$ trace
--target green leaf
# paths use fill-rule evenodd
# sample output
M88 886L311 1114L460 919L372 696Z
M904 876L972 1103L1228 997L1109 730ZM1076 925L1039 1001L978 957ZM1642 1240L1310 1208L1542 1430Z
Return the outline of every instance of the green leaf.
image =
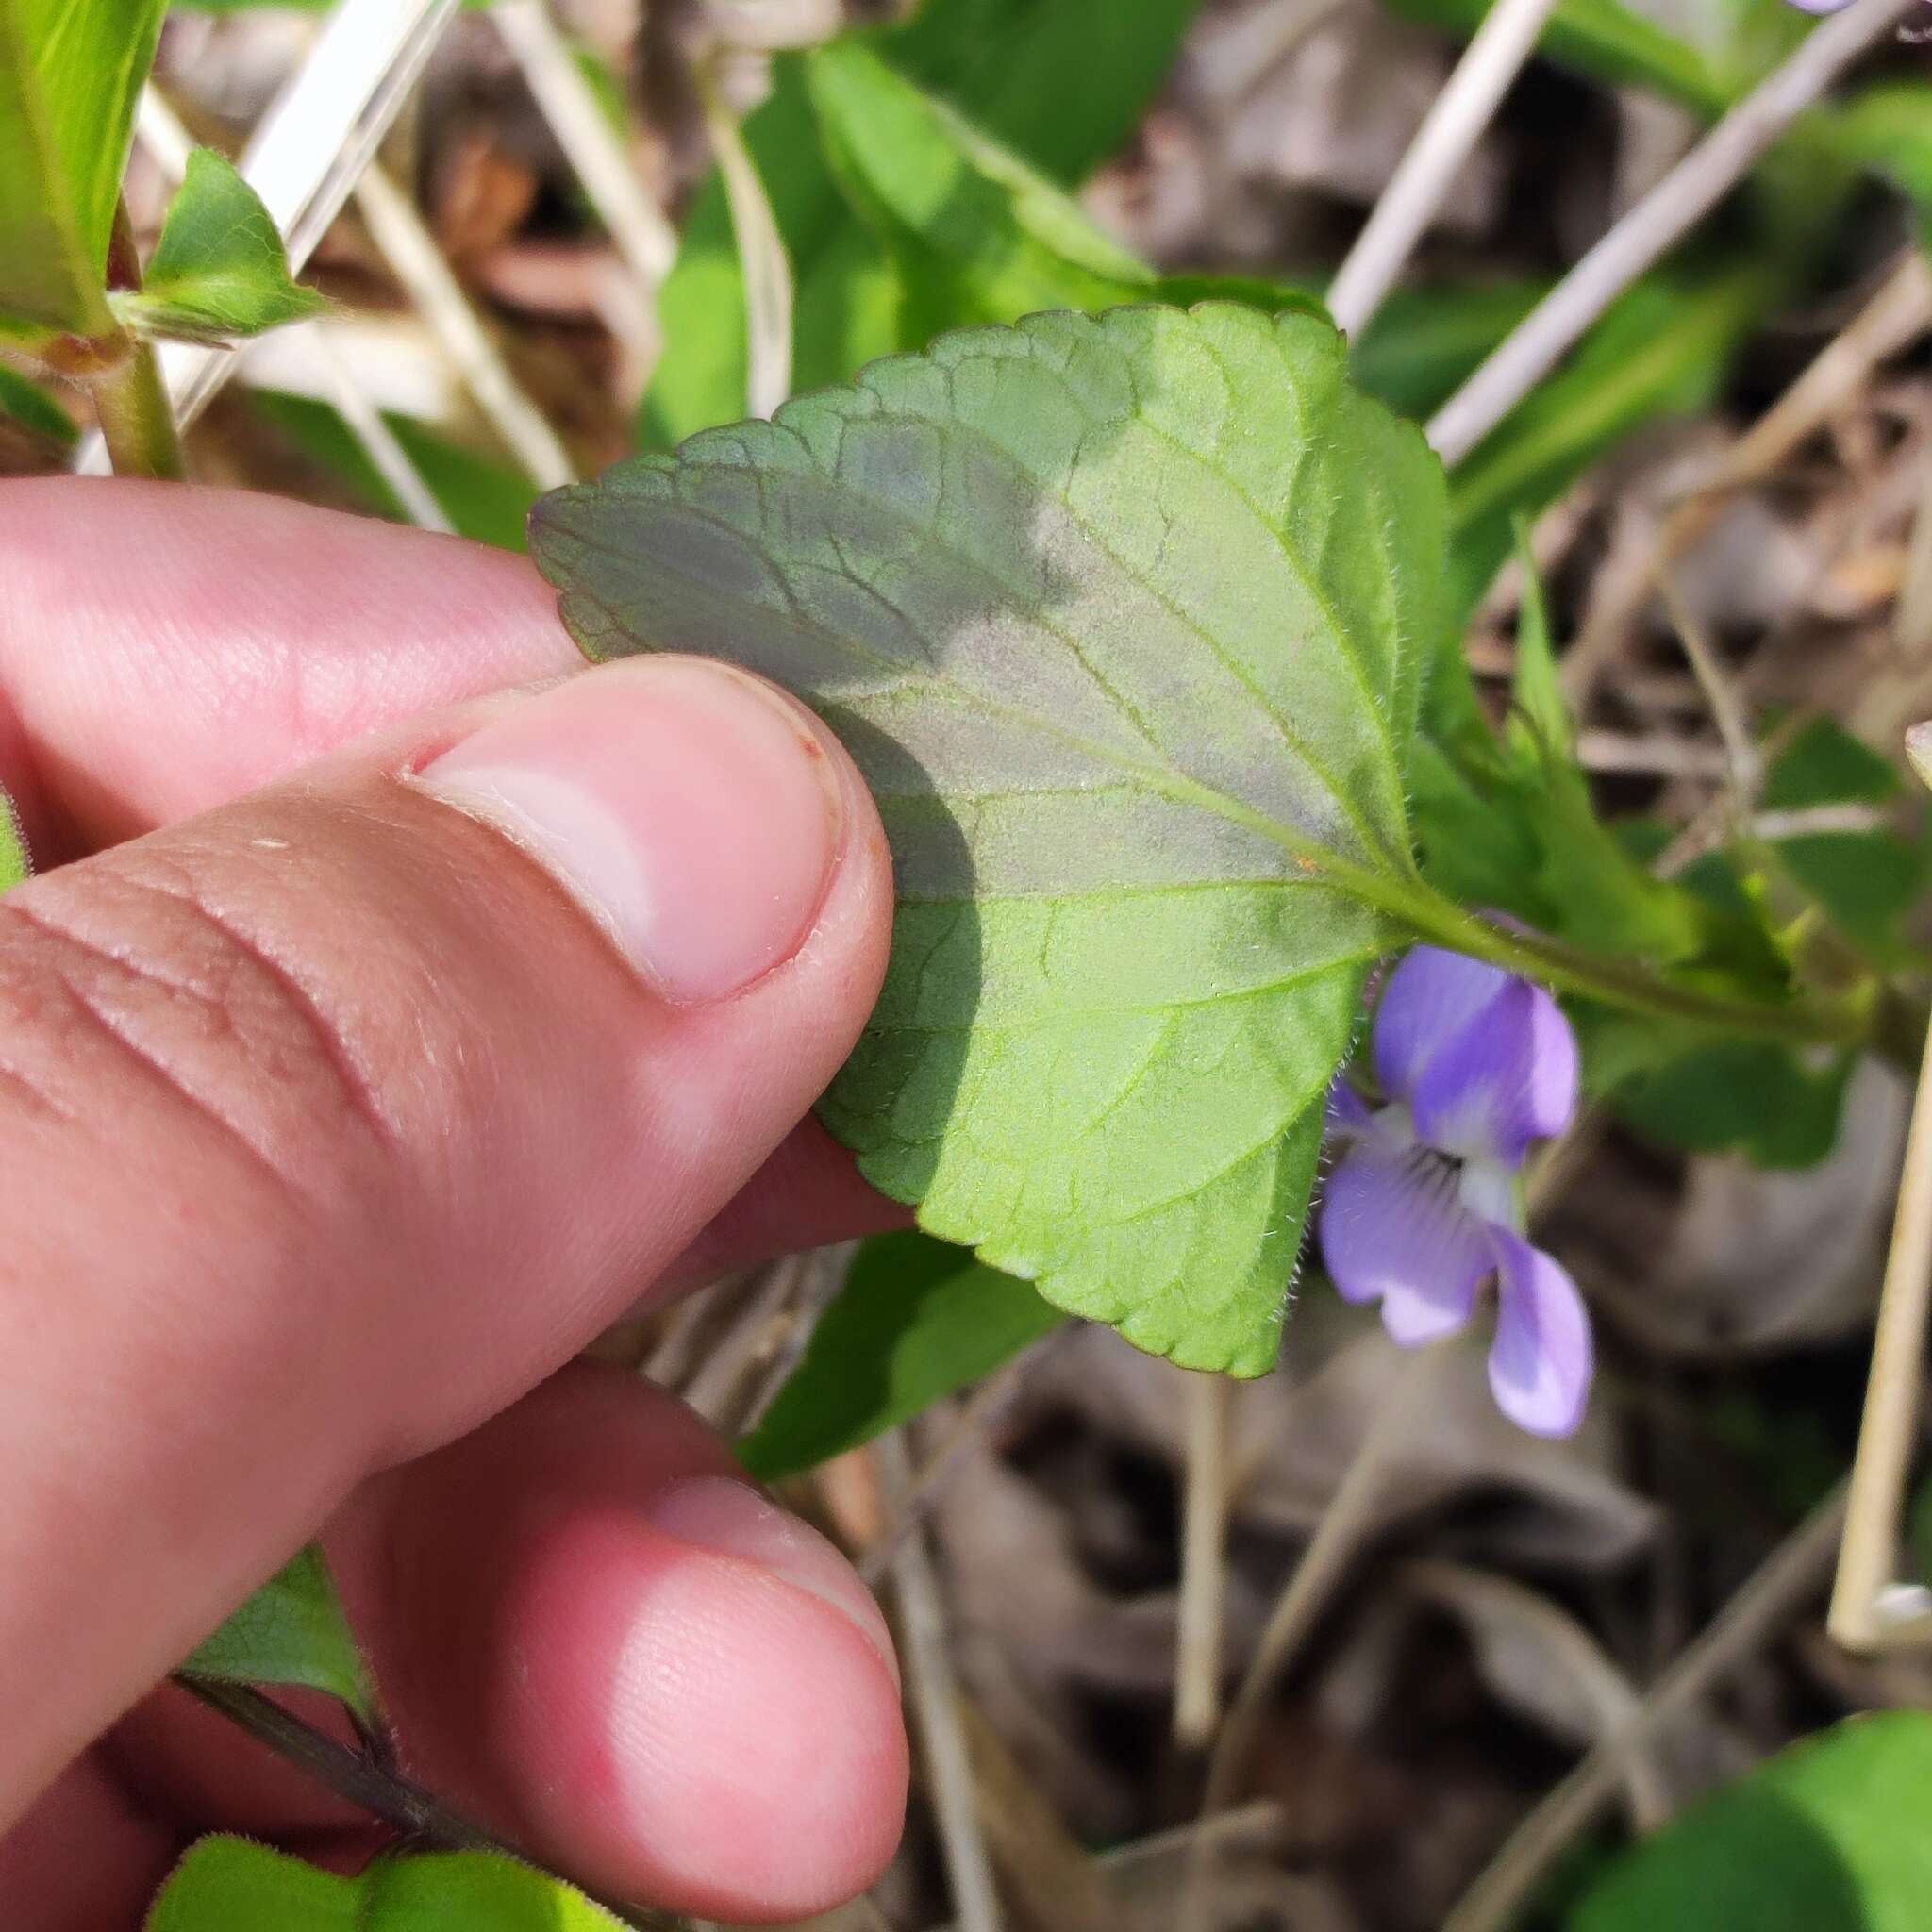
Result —
M1626 6L1619 0L1560 0L1539 42L1539 54L1589 80L1618 88L1649 88L1711 120L1724 112L1796 46L1811 22L1787 0L1682 0L1668 10ZM1487 12L1487 0L1387 0L1393 12L1468 39Z
M166 0L0 0L0 330L32 342L47 333L110 337L114 326L102 293L115 209L131 139L134 108L153 58Z
M1707 117L1721 115L1743 90L1725 81L1712 58L1619 0L1561 0L1541 38L1538 53L1586 78L1610 86L1650 88ZM1467 40L1488 11L1488 0L1386 0L1391 12Z
M1704 1154L1737 1149L1760 1167L1795 1170L1814 1165L1827 1157L1837 1141L1846 1087L1856 1058L1852 1053L1821 1053L1814 1067L1787 1046L1764 1041L1725 1040L1699 1041L1622 1084L1612 1096L1616 1112L1634 1130L1666 1145ZM1663 1041L1648 1042L1653 1053Z
M1923 221L1932 220L1932 88L1920 81L1881 82L1863 91L1831 117L1829 125L1834 145L1847 158L1889 180L1917 207Z
M1737 350L1757 324L1776 281L1762 263L1744 261L1691 281L1657 277L1639 283L1617 302L1561 369L1544 381L1454 471L1451 483L1453 599L1458 611L1473 608L1511 547L1516 518L1539 511L1627 434L1660 416L1700 409L1714 396Z
M1100 232L1059 189L886 65L866 43L848 38L808 56L808 82L834 172L898 269L901 298L897 347L918 348L949 326L978 322L1007 322L1045 307L1095 309L1150 295L1157 278L1152 271Z
M291 281L283 242L263 203L226 158L208 148L192 151L184 181L169 206L158 243L139 290L114 291L108 300L123 323L139 333L211 344L249 336L322 312L328 306L319 294Z
M30 857L21 826L16 808L4 791L0 791L0 892L29 877L32 869Z
M71 450L78 441L78 428L62 405L47 390L7 365L0 363L0 414L4 414L60 450Z
M1407 285L1391 291L1351 352L1351 369L1358 384L1404 415L1420 419L1433 412L1532 309L1547 290L1544 284L1517 282L1488 285Z
M853 38L897 73L947 102L985 134L1063 187L1074 184L1125 142L1172 63L1199 0L1139 0L1127 9L1111 0L927 0L909 23ZM744 140L767 189L788 255L795 266L793 385L800 391L841 381L901 344L901 286L884 251L842 198L821 146L800 56L776 58L772 96L743 123ZM640 441L664 448L701 429L737 419L746 408L744 298L725 198L715 172L694 202L675 270L658 293L658 313L666 346L640 416Z
M1719 1927L1751 1932L1923 1932L1932 1893L1932 1833L1926 1829L1927 1796L1932 1790L1932 1717L1914 1710L1857 1717L1779 1754L1631 1851L1590 1894L1569 1921L1569 1932L1716 1932Z
M1897 766L1829 716L1821 715L1805 724L1774 757L1765 774L1760 802L1767 810L1790 811L1843 803L1884 804L1899 793L1903 781Z
M201 1840L182 1859L151 1909L145 1932L608 1932L621 1922L563 1881L501 1855L465 1852L379 1858L358 1877L341 1877L242 1839L217 1836Z
M621 1922L557 1877L497 1854L461 1852L381 1860L360 1881L365 1896L361 1924L368 1932L608 1932Z
M525 546L527 515L540 492L521 471L488 459L454 442L417 419L396 412L385 412L385 419L458 534L505 549L521 552ZM408 513L333 406L316 399L277 391L254 391L254 406L288 436L310 460L341 480L367 508L395 521L408 522Z
M201 1839L181 1859L155 1902L145 1923L145 1932L364 1932L358 1883L317 1870L296 1859L240 1838L218 1836Z
M1098 228L1059 187L894 71L861 41L847 39L808 57L808 78L827 155L850 201L862 213L895 270L900 304L895 347L919 348L948 328L976 323L1009 323L1044 308L1096 310L1150 298L1184 306L1208 299L1236 300L1273 313L1290 309L1321 313L1319 303L1307 292L1251 278L1197 276L1164 278Z
M1914 956L1905 934L1908 917L1923 900L1928 873L1928 850L1924 842L1915 845L1891 833L1876 829L1802 833L1775 841L1775 853L1792 879L1825 912L1840 934L1869 958L1898 970L1912 964Z
M768 1483L804 1472L912 1419L943 1396L990 1374L1065 1319L1029 1284L975 1262L968 1252L909 1231L876 1238L860 1247L841 1292L821 1317L804 1357L756 1429L738 1443L739 1457L752 1475Z
M1517 547L1524 586L1517 629L1511 694L1514 710L1511 722L1523 736L1518 740L1523 756L1572 758L1575 726L1559 683L1547 598L1530 544L1526 521L1518 520Z
M841 732L881 803L902 895L885 993L823 1111L876 1187L920 1208L925 1228L1185 1365L1262 1374L1271 1364L1320 1141L1325 1090L1356 1030L1365 970L1399 935L1391 914L1433 902L1412 873L1404 791L1423 643L1441 630L1441 473L1416 432L1347 386L1340 338L1315 319L1210 306L1051 316L956 335L833 390L544 499L533 518L533 550L591 656L666 646L734 658L798 691Z
M375 1702L373 1685L319 1545L309 1545L258 1591L178 1668L183 1674L220 1681L304 1686L336 1696L366 1722L375 1722Z

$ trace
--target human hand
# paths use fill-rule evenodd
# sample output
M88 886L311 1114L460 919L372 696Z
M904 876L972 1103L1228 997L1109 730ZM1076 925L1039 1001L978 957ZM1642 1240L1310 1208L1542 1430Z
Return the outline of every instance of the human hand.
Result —
M794 704L736 672L675 658L583 671L542 584L521 558L258 497L70 480L0 485L0 765L43 874L0 902L0 1165L8 1205L0 1327L0 1914L18 1932L130 1927L186 1840L234 1828L348 1866L377 1842L368 1824L158 1679L253 1589L322 1528L418 1778L591 1887L729 1921L805 1916L865 1886L897 1840L908 1767L889 1638L876 1606L833 1548L745 1485L725 1445L673 1399L616 1372L563 1364L649 1286L659 1296L730 1264L896 1221L807 1111L855 1042L883 974L892 901L889 859L871 801L837 742Z

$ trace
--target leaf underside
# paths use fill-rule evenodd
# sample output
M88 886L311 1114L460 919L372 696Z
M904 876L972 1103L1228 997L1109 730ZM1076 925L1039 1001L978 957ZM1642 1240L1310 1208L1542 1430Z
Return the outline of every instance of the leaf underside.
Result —
M1049 315L954 335L754 423L709 432L539 505L532 549L591 657L666 647L731 658L799 692L840 732L875 794L894 855L899 900L891 962L878 1009L822 1110L875 1187L919 1208L922 1225L1184 1365L1258 1374L1272 1365L1320 1143L1324 1090L1354 1037L1366 968L1397 936L1386 911L1412 884L1404 785L1421 662L1439 624L1444 517L1441 472L1417 433L1348 387L1340 338L1322 321L1217 305Z

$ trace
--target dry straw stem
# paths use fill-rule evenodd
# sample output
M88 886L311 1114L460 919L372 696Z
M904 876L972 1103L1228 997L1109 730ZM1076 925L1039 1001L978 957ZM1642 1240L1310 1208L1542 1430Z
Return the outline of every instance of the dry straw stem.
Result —
M508 449L533 482L547 490L575 481L575 467L543 413L518 384L413 204L378 163L367 166L354 188L358 207L381 255Z
M1025 1774L986 1717L971 1700L962 1698L959 1708L986 1833L1021 1922L1053 1928L1053 1932L1113 1932L1115 1918L1099 1867L1065 1826L1041 1790Z
M746 312L748 349L747 414L766 419L789 397L791 388L793 287L791 267L773 209L740 127L711 72L701 67L696 79L707 128L723 180L741 264Z
M541 0L499 0L491 14L542 113L622 258L645 293L653 293L669 274L677 250L676 237L665 214L645 192L635 165Z
M858 1574L869 1586L876 1587L891 1569L903 1542L921 1528L937 1498L972 1454L978 1450L1015 1401L1035 1366L1073 1329L1064 1326L1024 1351L975 1388L953 1427L909 1484L891 1519L858 1561Z
M1844 1490L1841 1484L1768 1556L1700 1636L1661 1676L1622 1725L1594 1748L1526 1817L1451 1913L1441 1932L1502 1932L1552 1864L1628 1778L1631 1755L1646 1747L1724 1674L1799 1611L1824 1582L1844 1516Z
M1814 29L1791 56L1723 120L1678 165L1606 234L1430 421L1426 435L1446 464L1454 465L1469 455L1638 276L1647 270L1731 189L1789 125L1859 56L1890 34L1919 0L1858 0Z
M1851 1478L1847 1517L1827 1624L1829 1634L1848 1649L1862 1652L1927 1641L1926 1592L1896 1583L1907 1479L1919 1408L1928 1310L1932 1310L1932 1054L1922 1064L1908 1133L1891 1243L1881 1293L1865 1407Z
M1448 1342L1419 1350L1405 1365L1379 1401L1374 1417L1268 1621L1247 1672L1230 1704L1210 1757L1202 1806L1204 1819L1227 1807L1250 1756L1267 1708L1301 1644L1321 1615L1358 1547L1383 1492L1396 1453L1431 1408L1431 1387L1456 1344ZM1212 1922L1213 1859L1211 1839L1204 1834L1197 1843L1184 1916L1187 1932L1207 1932Z
M1174 1371L1183 1375L1186 1410L1186 1459L1182 1534L1182 1561L1177 1611L1174 1735L1182 1750L1198 1750L1210 1742L1219 1721L1226 1521L1229 1499L1228 1440L1234 1388L1225 1376Z
M1503 96L1527 58L1557 0L1494 0L1447 83L1440 92L1329 289L1326 303L1336 325L1349 336L1357 336L1382 304L1460 169L1479 141Z
M941 1598L923 1532L906 1539L893 1561L892 1574L908 1695L922 1749L927 1792L932 1805L959 1932L1002 1932L1004 1922L978 1809L972 1759L961 1719L959 1690L951 1657ZM896 1432L880 1439L874 1452L888 1494L897 1511L906 1509L911 1486L910 1461L903 1438Z
M1543 1657L1566 1675L1596 1724L1606 1732L1630 1718L1641 1703L1634 1686L1578 1621L1548 1598L1511 1578L1449 1561L1420 1558L1402 1565L1395 1579L1407 1591L1457 1616L1479 1647L1492 1630L1511 1630L1531 1635ZM1639 1833L1656 1828L1671 1812L1668 1786L1649 1756L1633 1748L1623 1772L1631 1827Z

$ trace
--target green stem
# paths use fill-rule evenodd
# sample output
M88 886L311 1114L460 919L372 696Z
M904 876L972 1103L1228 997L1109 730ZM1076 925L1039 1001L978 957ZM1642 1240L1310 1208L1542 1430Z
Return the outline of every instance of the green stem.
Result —
M1418 882L1414 886L1377 881L1376 902L1409 924L1424 939L1485 960L1565 991L1638 1013L1676 1018L1723 1029L1800 1043L1874 1048L1892 1057L1910 1034L1890 1012L1895 997L1875 979L1843 995L1775 1002L1731 999L1672 983L1643 966L1586 952L1541 934L1504 927L1463 909ZM1906 1049L1916 1066L1917 1041Z
M324 1788L397 1828L408 1838L437 1850L491 1851L529 1865L541 1862L456 1811L442 1800L389 1767L351 1749L253 1688L177 1674L173 1682L221 1714ZM651 1909L602 1899L596 1901L621 1924L642 1932L675 1932L682 1921Z
M92 378L92 389L100 424L115 474L180 481L187 472L173 412L153 342L137 339L125 359Z

